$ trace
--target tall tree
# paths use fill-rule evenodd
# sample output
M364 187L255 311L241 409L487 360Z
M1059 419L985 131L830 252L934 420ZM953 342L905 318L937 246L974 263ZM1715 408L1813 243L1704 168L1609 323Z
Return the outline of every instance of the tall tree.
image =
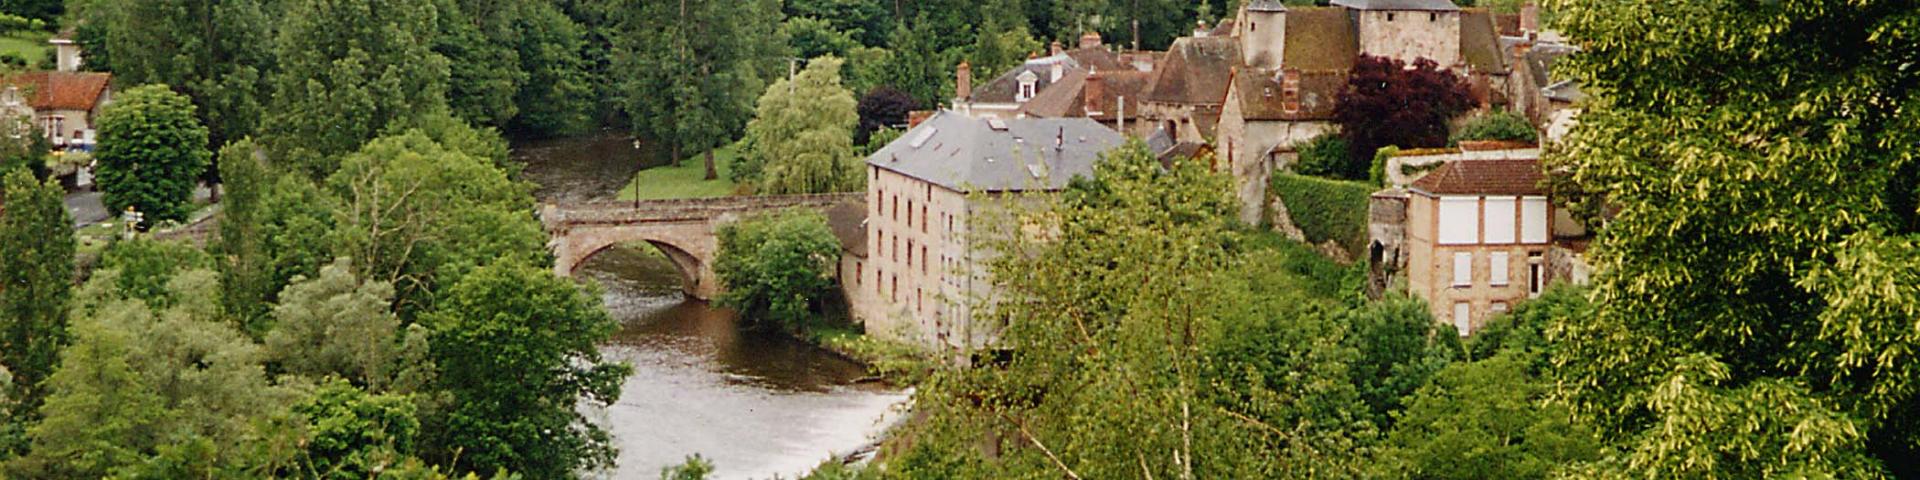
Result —
M446 57L430 49L437 33L432 3L395 0L288 0L283 5L273 52L279 67L270 79L274 94L263 130L262 142L275 153L274 161L319 180L337 168L338 157L354 151L398 120L447 107L449 67Z
M520 12L512 17L512 29L517 33L519 66L529 77L515 95L519 113L507 127L510 132L535 136L558 136L582 132L590 126L589 114L593 108L593 83L589 75L590 65L581 53L587 49L586 31L548 1L522 3Z
M436 0L434 4L437 31L430 37L433 51L445 57L449 66L446 96L448 104L457 116L478 125L502 128L519 113L515 97L530 76L522 70L514 25L510 19L519 15L517 7L528 2L516 0L502 1Z
M922 105L935 106L945 104L948 96L944 87L949 68L958 62L948 62L949 58L936 43L937 31L927 16L923 15L910 22L903 22L897 25L889 38L888 48L893 52L880 73L879 86L885 86L907 93Z
M268 309L273 291L271 266L263 247L267 241L262 232L263 204L272 186L273 177L264 162L264 153L249 139L227 145L221 150L218 164L225 192L218 240L209 251L217 257L222 286L221 299L223 308L237 319L250 335L258 338L267 331L262 322Z
M759 100L756 118L748 124L747 136L754 149L750 154L763 172L758 180L761 194L823 193L854 190L862 186L864 175L853 149L854 128L857 124L856 103L850 92L840 85L841 60L833 57L816 58L793 81L783 80L775 82Z
M488 471L500 468L537 478L568 478L581 470L609 465L615 458L609 434L580 415L580 404L609 405L618 398L620 384L630 369L626 365L602 362L598 347L616 328L594 295L540 267L523 264L501 263L479 268L450 289L442 306L421 320L432 328L433 357L441 369L438 385L451 395L452 404L444 414L443 430L435 433L433 455L446 462L456 459L463 470Z
M56 353L67 343L68 312L73 284L75 243L72 233L72 221L63 204L64 190L56 183L40 183L22 168L6 172L0 198L0 364L10 371L17 390L8 395L27 409L33 408L40 397L40 383L52 373L57 363Z
M172 91L165 85L147 85L120 92L98 119L97 180L105 204L111 211L121 211L131 207L144 215L144 225L149 226L162 221L184 221L191 212L191 198L198 179L210 165L211 155L207 148L208 131L195 116L196 109L188 98Z
M1580 122L1551 161L1583 192L1603 192L1607 215L1595 255L1594 314L1556 324L1549 336L1560 345L1554 358L1578 412L1596 420L1626 456L1600 465L1616 474L1735 478L1781 474L1870 476L1882 465L1897 477L1920 476L1920 420L1908 413L1920 406L1920 363L1912 346L1920 341L1913 319L1920 297L1920 161L1911 147L1920 141L1920 11L1903 1L1706 1L1651 5L1589 0L1558 0L1559 27L1584 45L1568 70L1590 96Z
M104 33L103 51L114 60L110 66L118 82L125 85L166 84L191 98L204 125L209 129L209 149L252 134L258 126L269 91L265 82L272 63L270 34L274 24L261 0L195 0L186 2L157 0L85 0L76 2L78 20ZM87 51L89 64L102 51Z
M835 294L833 276L842 248L823 215L811 212L786 212L766 216L724 226L718 233L720 249L713 268L727 289L720 299L722 305L742 313L743 317L772 323L772 326L797 331L810 327L825 314L825 307Z
M1450 120L1474 106L1465 81L1450 71L1443 69L1432 60L1421 58L1410 64L1391 58L1362 55L1348 79L1348 86L1340 95L1334 116L1350 149L1347 167L1342 173L1347 178L1363 178L1377 150L1389 146L1408 148L1440 147L1447 145Z
M627 81L624 87L626 109L638 137L660 143L676 166L687 152L705 152L709 179L718 177L710 151L737 138L751 115L753 93L761 90L770 65L785 64L786 39L769 40L767 32L778 32L780 11L768 2L630 1L622 11L620 40L621 64L616 68ZM756 30L755 22L769 22L764 30Z
M342 258L322 269L317 277L299 281L287 287L273 313L275 326L263 341L265 357L279 366L281 371L315 379L340 378L375 392L414 392L425 387L434 365L427 359L427 331L417 325L405 328L391 309L394 290L390 282L362 282L350 272L350 260Z
M340 169L329 179L328 187L344 204L334 212L333 252L353 258L356 272L368 280L395 283L398 311L409 320L432 305L436 290L454 284L461 276L481 266L496 263L534 263L545 257L545 236L532 215L530 185L514 181L489 161L438 143L418 129L379 139L345 158Z

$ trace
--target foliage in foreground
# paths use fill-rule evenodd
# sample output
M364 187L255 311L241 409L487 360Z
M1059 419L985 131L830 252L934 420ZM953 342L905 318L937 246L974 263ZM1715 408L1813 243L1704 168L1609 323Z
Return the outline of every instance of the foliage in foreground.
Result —
M198 179L211 164L211 153L207 150L208 132L195 116L195 108L188 97L173 92L164 85L149 85L116 92L113 103L102 111L98 120L97 182L107 209L117 212L132 208L144 215L143 225L152 225L165 221L184 221L191 212L191 196Z

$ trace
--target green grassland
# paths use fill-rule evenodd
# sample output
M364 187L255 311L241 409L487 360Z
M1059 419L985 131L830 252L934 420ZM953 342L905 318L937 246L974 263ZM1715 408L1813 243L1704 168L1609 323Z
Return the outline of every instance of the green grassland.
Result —
M736 185L727 177L731 166L738 155L738 144L732 144L714 151L719 178L714 180L705 180L704 154L686 157L679 166L664 166L649 168L641 171L622 188L618 196L619 200L648 200L719 197L731 195L736 192Z

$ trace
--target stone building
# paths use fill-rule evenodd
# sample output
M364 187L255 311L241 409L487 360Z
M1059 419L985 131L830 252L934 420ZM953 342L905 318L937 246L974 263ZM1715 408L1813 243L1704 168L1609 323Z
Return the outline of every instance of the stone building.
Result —
M868 184L865 258L855 260L842 282L856 318L874 335L947 348L975 348L992 340L1000 325L974 323L973 301L990 297L991 289L982 262L992 254L974 246L969 222L1023 192L1062 189L1072 177L1090 175L1100 154L1124 142L1124 136L1088 118L979 118L949 111L937 113L867 159Z
M963 63L956 71L956 97L953 102L954 110L977 117L1014 118L1020 115L1022 107L1072 76L1083 76L1092 71L1116 72L1135 69L1136 59L1124 59L1119 55L1107 50L1097 34L1090 34L1082 38L1079 48L1067 50L1058 42L1052 44L1047 56L1030 59L1001 73L986 83L975 86L971 65Z
M1144 94L1152 86L1153 72L1126 69L1113 71L1090 69L1070 73L1020 108L1020 116L1039 118L1061 118L1082 117L1091 119L1114 130L1134 136L1147 136L1157 124L1142 119Z

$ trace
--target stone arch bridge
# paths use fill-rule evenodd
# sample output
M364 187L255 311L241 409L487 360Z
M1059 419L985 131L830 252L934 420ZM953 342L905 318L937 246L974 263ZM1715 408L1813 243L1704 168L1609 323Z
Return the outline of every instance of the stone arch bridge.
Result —
M712 267L719 248L717 234L719 228L728 223L757 214L797 208L820 211L828 215L830 223L843 245L851 246L864 243L865 198L863 193L735 197L648 201L606 201L542 205L541 219L550 237L549 245L555 256L555 273L568 278L594 254L617 245L639 243L651 244L665 254L683 275L688 296L711 300L722 290Z

